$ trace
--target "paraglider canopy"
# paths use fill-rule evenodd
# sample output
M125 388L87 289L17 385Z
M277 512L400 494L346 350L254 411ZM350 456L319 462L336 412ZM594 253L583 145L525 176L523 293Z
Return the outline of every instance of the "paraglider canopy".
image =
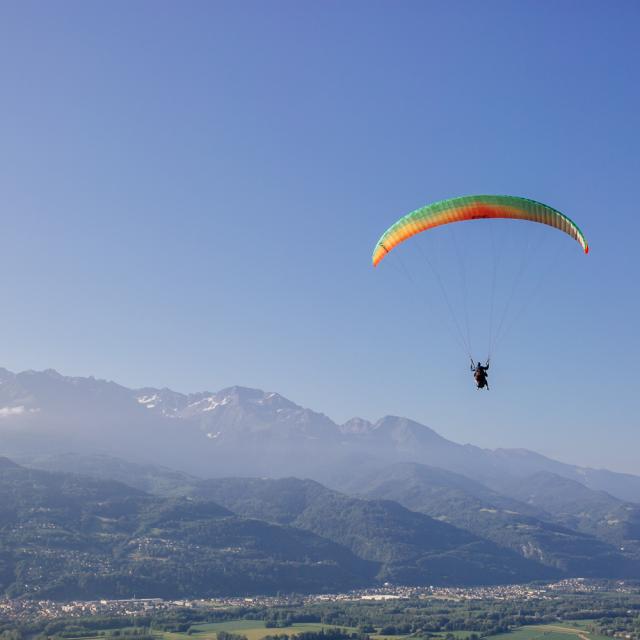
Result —
M472 195L443 200L420 208L402 217L385 232L376 245L372 257L374 268L395 247L414 235L435 227L461 221L496 218L524 220L547 225L560 230L572 237L581 245L586 254L589 250L588 243L577 225L569 218L555 209L536 201L520 197L501 195Z

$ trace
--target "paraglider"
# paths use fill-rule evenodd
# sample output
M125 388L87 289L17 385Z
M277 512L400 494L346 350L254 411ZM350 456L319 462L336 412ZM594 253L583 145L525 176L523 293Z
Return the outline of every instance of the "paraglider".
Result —
M583 233L573 221L559 211L545 204L526 198L504 195L472 195L448 199L427 205L413 211L399 219L384 232L375 246L372 257L373 266L377 267L384 258L402 243L416 235L428 230L445 225L466 221L486 219L505 219L527 221L549 226L559 230L571 237L579 244L585 254L589 252L589 246ZM468 327L466 336L461 329L461 324L455 314L440 276L436 274L441 291L452 316L452 324L458 331L458 340L471 358L471 367L478 389L489 388L487 379L491 347L496 338L490 337L489 352L485 366L479 360L476 365L473 360ZM491 314L486 314L493 318L493 289L491 295ZM436 272L427 255L425 256L431 269ZM515 282L510 296L516 291L518 282ZM465 278L464 283L464 296L468 292ZM509 297L505 311L505 316L511 301ZM504 320L504 316L498 329L500 333ZM465 313L467 304L465 299Z
M473 360L471 360L471 371L473 372L477 387L479 389L485 388L489 390L488 380L487 380L489 365L489 361L488 359L486 365L482 365L478 360L477 365L474 365Z

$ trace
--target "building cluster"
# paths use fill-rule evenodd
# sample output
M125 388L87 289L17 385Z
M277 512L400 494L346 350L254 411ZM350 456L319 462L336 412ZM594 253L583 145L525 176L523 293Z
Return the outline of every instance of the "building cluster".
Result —
M541 585L513 585L466 587L439 587L435 586L413 587L385 584L379 587L334 594L262 596L242 597L225 597L206 599L188 599L166 600L159 598L138 598L107 600L58 602L50 600L24 599L0 599L0 620L25 621L38 619L77 618L92 616L144 616L159 612L185 608L197 609L251 607L271 607L304 605L317 603L336 602L404 600L425 598L454 600L512 600L549 599L564 593L588 593L600 591L638 592L638 586L628 585L621 581L610 583L580 579L568 579L557 582Z
M49 600L21 599L17 600L7 599L0 600L0 620L26 621L45 618L49 619L96 616L131 616L144 615L161 610L166 610L176 607L174 603L158 598L149 598L139 599L133 599L60 602Z
M530 585L522 584L468 587L439 587L435 586L417 587L398 586L387 584L380 587L354 591L342 594L309 596L305 598L304 602L323 601L344 601L365 600L380 601L396 599L415 599L426 598L456 600L515 600L548 599L560 594L579 593L612 592L629 593L638 592L638 587L627 584L623 581L609 582L577 578L562 580L554 583Z
M605 591L610 592L627 593L638 592L637 586L631 585L624 580L608 581L591 580L583 578L568 578L548 585L547 587L550 591L554 591L566 593L593 593Z

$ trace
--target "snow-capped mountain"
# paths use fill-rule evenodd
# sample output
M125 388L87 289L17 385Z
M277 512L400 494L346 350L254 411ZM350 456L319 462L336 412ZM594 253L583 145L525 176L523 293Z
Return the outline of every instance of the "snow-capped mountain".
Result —
M568 465L525 450L488 450L449 441L430 428L406 418L388 416L374 423L356 417L340 426L325 415L300 406L276 393L235 386L218 391L187 394L156 388L129 389L116 383L89 377L66 377L53 370L14 373L0 368L0 454L12 456L67 452L116 455L132 461L159 464L209 477L234 475L280 477L290 475L314 478L336 486L352 475L397 462L420 462L459 473L497 488L513 479L547 471L577 481L593 489L602 489L625 500L640 501L640 477Z
M271 438L310 438L319 440L336 435L336 425L324 415L301 407L274 392L265 393L259 390L235 386L214 393L204 392L185 395L166 390L143 389L134 392L136 401L154 414L188 421L194 424L211 439L231 439L236 440L250 435L254 436L267 435Z

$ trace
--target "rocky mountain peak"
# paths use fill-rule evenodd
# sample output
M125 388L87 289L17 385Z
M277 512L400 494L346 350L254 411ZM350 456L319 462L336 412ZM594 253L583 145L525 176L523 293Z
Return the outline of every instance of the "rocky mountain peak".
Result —
M365 434L370 433L374 426L372 422L358 417L354 417L340 425L340 431L345 434Z

